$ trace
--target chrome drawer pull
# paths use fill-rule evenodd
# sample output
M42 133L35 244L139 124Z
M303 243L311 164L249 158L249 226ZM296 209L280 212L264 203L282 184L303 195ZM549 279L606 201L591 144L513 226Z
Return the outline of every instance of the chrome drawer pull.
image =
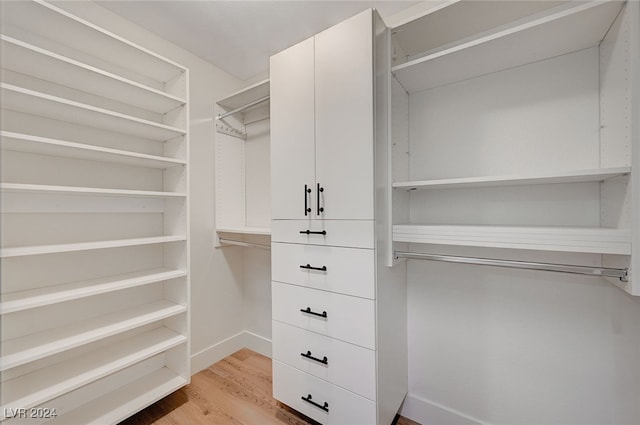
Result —
M300 311L304 313L313 315L325 318L329 317L328 316L326 311L324 311L321 313L319 313L312 311L310 307L305 308L307 309L300 309Z
M306 398L303 396L300 398L306 402L311 404L323 410L328 413L329 412L329 408L328 402L324 402L323 406L313 401L312 402L312 398L311 394L308 394L308 396Z
M299 232L301 234L312 235L310 234L317 235L326 235L327 233L325 230L321 231L314 231L308 230L304 230Z
M327 271L327 267L326 266L318 267L314 267L309 264L305 264L307 265L300 265L299 267L303 269L314 270L323 271Z
M328 358L325 356L321 359L314 357L310 351L308 350L306 354L304 353L300 353L300 355L311 360L313 360L322 364L327 365L328 365Z

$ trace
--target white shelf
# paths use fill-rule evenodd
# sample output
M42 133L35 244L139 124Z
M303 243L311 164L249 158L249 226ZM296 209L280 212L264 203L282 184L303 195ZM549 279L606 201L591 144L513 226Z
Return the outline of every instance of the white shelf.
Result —
M0 314L7 314L29 309L111 292L154 283L186 276L186 272L182 270L158 269L147 270L85 281L76 282L36 289L3 294L0 303Z
M138 107L158 113L166 113L185 104L185 100L116 75L10 37L2 35L0 48L3 52L2 61L3 68L59 84Z
M72 424L95 425L115 424L130 416L132 412L136 412L173 392L186 384L187 380L168 369L164 367L119 389L82 406L47 423L51 425L65 425Z
M0 183L0 190L3 192L16 192L40 194L68 194L85 195L108 196L147 198L165 198L186 197L186 193L178 192L147 191L137 190L113 189L86 187L57 186L30 184L8 183Z
M481 226L465 225L405 225L393 225L393 242L401 242L448 245L531 250L630 255L631 251L631 230L610 229L606 228L550 227Z
M185 160L145 154L73 142L6 131L0 131L1 142L0 146L2 149L44 155L64 157L121 164L163 169L175 166L182 166L186 164Z
M146 245L182 241L186 240L186 236L160 236L156 237L100 241L47 245L16 247L0 248L0 258L46 254L70 252L111 248Z
M3 5L3 24L23 28L46 39L53 40L61 44L90 55L99 56L117 64L124 64L127 69L160 82L167 82L184 73L186 69L180 65L131 42L117 35L69 13L53 5L39 0L33 2L11 2Z
M165 301L158 301L152 303L117 312L104 316L84 321L65 327L54 329L4 341L0 361L0 370L6 370L102 339L183 313L188 310L185 306Z
M90 352L79 357L73 358L6 382L2 384L3 395L3 403L2 410L34 407L130 366L136 363L175 347L186 342L187 338L165 327L162 327L127 339L110 346L108 350L100 349Z
M544 175L512 175L481 177L427 180L419 181L397 182L393 184L393 188L410 190L423 189L428 189L478 187L552 184L603 181L612 178L628 174L632 171L630 167L620 167L618 168L612 168L570 171L566 172L552 173Z
M232 110L263 98L270 95L270 84L268 79L267 79L232 94L216 102L220 106L227 110Z
M215 232L222 233L246 234L253 235L271 235L271 229L264 227L223 227L225 228L218 227Z
M622 2L592 1L585 3L568 3L485 33L443 47L439 50L427 52L421 57L392 68L392 72L407 91L412 93L460 81L595 46L602 40L622 6Z
M79 124L144 138L162 141L185 135L183 130L173 127L77 102L35 91L4 83L1 82L3 107L7 109L28 114L42 116L47 118Z

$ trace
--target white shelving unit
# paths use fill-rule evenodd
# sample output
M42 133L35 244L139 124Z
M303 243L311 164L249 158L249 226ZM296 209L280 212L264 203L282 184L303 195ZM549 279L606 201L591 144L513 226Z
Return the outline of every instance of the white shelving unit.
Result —
M269 80L264 80L217 101L215 154L216 168L216 230L218 234L227 233L238 235L270 235L270 168L268 159L270 155L269 134Z
M101 424L116 423L190 382L189 328L188 69L43 1L2 3L2 81L1 178L2 237L0 253L2 260L0 379L0 404L6 415L0 420L8 425L20 420L5 413L22 408L48 407L56 412L50 418L32 419L30 423Z
M632 187L638 186L639 133L632 120L638 109L638 54L639 14L637 2L607 1L567 2L557 5L532 2L501 2L500 13L492 13L489 5L456 0L396 29L393 89L393 200L394 210L393 241L421 245L426 254L438 254L439 245L473 248L479 257L497 255L495 249L488 254L481 250L496 248L517 250L522 260L527 261L526 251L590 254L589 264L629 270L631 277L640 260L631 247L640 242L637 229L640 212ZM633 295L640 295L640 284L631 278L624 282L611 280ZM469 26L452 26L452 22L469 22Z

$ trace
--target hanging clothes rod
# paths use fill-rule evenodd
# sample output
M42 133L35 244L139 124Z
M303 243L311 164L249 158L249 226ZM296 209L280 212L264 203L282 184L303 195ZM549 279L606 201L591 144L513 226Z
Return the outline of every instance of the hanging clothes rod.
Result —
M234 245L246 247L252 247L269 250L271 249L270 245L259 244L255 243L241 241L231 240L232 239L219 238L220 244Z
M453 256L434 254L395 251L395 258L419 259L435 261L503 267L557 272L617 278L624 282L628 282L628 269L606 268L582 266L558 264L549 263L527 262L511 260L505 260L469 257Z
M264 97L259 99L242 106L230 111L220 114L215 118L219 120L225 118L234 114L242 111L251 107L267 101L270 99L270 96L266 96Z

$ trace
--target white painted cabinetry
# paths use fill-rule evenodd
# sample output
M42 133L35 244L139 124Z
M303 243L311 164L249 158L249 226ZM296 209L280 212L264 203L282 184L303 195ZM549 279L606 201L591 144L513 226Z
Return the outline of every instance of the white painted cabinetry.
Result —
M2 2L1 176L1 313L0 400L3 424L24 423L24 414L29 424L114 424L190 382L189 351L188 70L181 66L46 2Z
M404 265L387 269L379 258L388 242L386 232L377 233L377 228L387 216L384 204L373 205L377 184L382 198L390 185L387 165L387 134L375 128L376 120L386 122L388 91L387 31L376 12L368 10L271 57L272 247L273 385L275 398L323 424L391 424L406 393L406 286Z

